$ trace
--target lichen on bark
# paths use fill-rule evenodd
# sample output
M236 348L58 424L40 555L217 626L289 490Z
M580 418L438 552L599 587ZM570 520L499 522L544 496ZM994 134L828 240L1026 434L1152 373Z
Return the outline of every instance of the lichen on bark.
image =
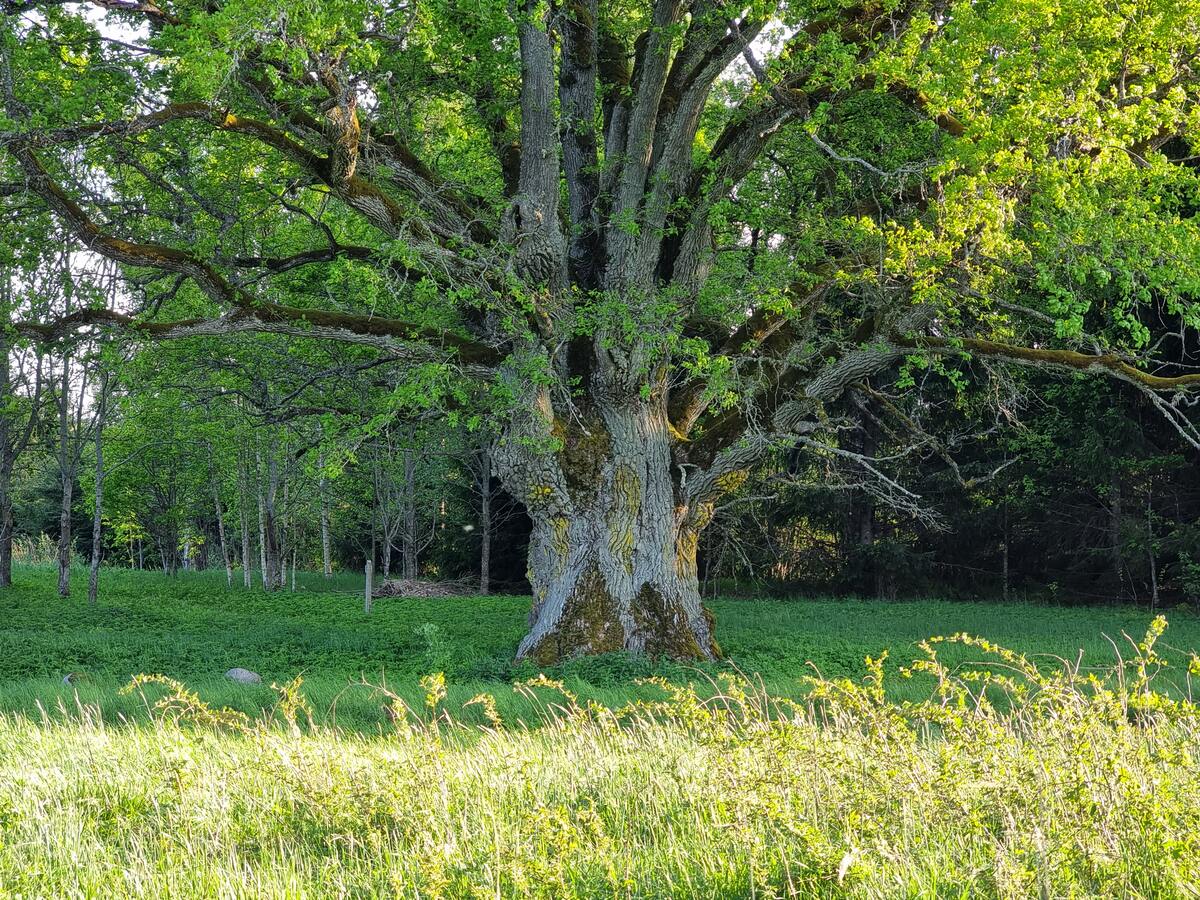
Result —
M556 628L547 634L527 654L542 666L555 665L575 656L619 651L623 649L625 636L620 620L620 607L608 588L597 566L593 563L576 582L575 588L568 598Z

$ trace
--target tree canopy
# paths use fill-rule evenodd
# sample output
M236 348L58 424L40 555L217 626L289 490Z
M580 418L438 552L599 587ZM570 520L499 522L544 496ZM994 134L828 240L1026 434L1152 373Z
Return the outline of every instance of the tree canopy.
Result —
M305 389L315 412L339 405L330 372L387 365L399 373L386 405L492 430L498 475L531 515L532 628L518 652L545 661L616 648L701 658L719 653L697 591L696 544L720 500L766 455L797 446L858 459L870 476L887 477L842 438L877 376L916 400L932 381L955 393L1010 366L1106 374L1141 392L1184 442L1200 447L1189 413L1200 287L1199 176L1196 160L1200 3L1157 0L1098 5L1090 0L721 2L673 0L254 2L2 0L0 180L4 264L29 272L44 265L42 247L68 244L118 264L125 288L114 300L9 307L8 341L50 342L112 331L141 340L191 339L201 360L220 359L230 335L259 334L240 353L282 353L313 370ZM345 343L332 369L319 346L328 339Z

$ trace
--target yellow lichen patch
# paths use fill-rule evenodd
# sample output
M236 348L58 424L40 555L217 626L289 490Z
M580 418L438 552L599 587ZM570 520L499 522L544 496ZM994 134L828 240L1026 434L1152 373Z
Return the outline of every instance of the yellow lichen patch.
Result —
M635 543L634 530L641 504L641 481L633 467L627 464L620 464L613 474L612 503L606 515L609 536L609 549L614 556L621 561L627 572L632 572Z
M689 528L685 528L681 532L677 541L676 571L681 579L694 577L696 570L696 559L698 547L699 533Z
M682 432L668 419L667 422L667 429L672 439L679 443L684 443L689 442L690 439Z
M748 477L748 472L743 469L737 469L719 476L716 480L716 486L724 493L729 493L737 490L745 483Z
M538 506L550 500L554 493L552 488L548 485L539 484L531 486L527 494L528 503L532 506Z

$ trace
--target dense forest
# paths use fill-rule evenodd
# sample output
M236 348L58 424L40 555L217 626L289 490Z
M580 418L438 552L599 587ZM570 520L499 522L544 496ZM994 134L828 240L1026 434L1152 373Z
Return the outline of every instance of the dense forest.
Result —
M299 570L355 570L534 594L530 631L518 651L547 662L614 648L696 658L718 654L701 595L741 590L882 597L930 595L1180 604L1200 592L1194 406L1200 179L1194 147L1196 11L1186 4L1151 4L1124 14L1064 0L1053 11L977 4L653 4L427 3L236 4L6 0L0 44L0 215L4 328L0 335L0 581L7 583L12 554L58 558L64 596L76 553L97 567L225 568L229 580L283 590Z

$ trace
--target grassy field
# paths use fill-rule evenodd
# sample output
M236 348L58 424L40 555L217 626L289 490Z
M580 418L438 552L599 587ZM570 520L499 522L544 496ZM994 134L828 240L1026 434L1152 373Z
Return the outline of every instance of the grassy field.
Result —
M319 720L370 731L388 723L379 694L353 683L365 680L419 702L419 676L444 672L452 708L485 691L494 692L507 719L525 717L535 710L509 686L538 672L530 665L513 665L512 653L524 631L528 597L379 600L370 614L363 613L359 577L341 576L328 584L321 576L303 575L298 592L227 591L222 572L190 573L170 580L157 573L105 570L101 601L93 610L82 600L87 581L80 572L70 601L59 599L50 569L21 568L13 590L0 595L0 710L31 713L84 703L98 706L108 717L145 715L140 700L117 694L135 673L164 674L186 683L208 702L252 712L274 704L271 681L282 683L300 674ZM712 604L727 666L678 666L615 655L573 662L551 672L579 696L613 706L654 692L633 682L657 674L682 682L700 680L730 665L762 682L771 695L799 697L804 676L842 677L861 673L864 658L888 651L890 671L913 657L917 640L966 631L1024 651L1045 666L1058 666L1058 657L1106 668L1116 659L1111 639L1126 653L1131 647L1122 634L1141 636L1152 617L1147 611L1125 608L1079 608L951 602L720 600ZM1179 660L1200 646L1200 617L1176 611L1162 652ZM928 696L928 679L891 680L894 700ZM236 665L262 674L263 686L232 685L222 674ZM952 647L948 661L965 665L980 655L968 648ZM61 683L67 672L78 676L73 687ZM478 710L466 709L468 720L481 721Z
M1200 897L1200 714L1190 702L1190 679L1200 674L1200 620L1178 611L1160 639L1144 611L934 603L726 601L715 603L720 639L735 666L682 667L615 657L577 662L545 675L511 662L527 599L384 600L366 617L351 585L308 581L296 595L225 591L221 577L108 573L100 605L57 599L49 572L23 568L0 600L0 900L36 897L545 897L955 897ZM928 635L973 632L1027 652L1025 657L965 639L919 644ZM264 686L231 685L220 674L236 664L261 672ZM161 674L182 683L153 681L119 692L136 672ZM61 685L66 671L80 675L75 688Z

